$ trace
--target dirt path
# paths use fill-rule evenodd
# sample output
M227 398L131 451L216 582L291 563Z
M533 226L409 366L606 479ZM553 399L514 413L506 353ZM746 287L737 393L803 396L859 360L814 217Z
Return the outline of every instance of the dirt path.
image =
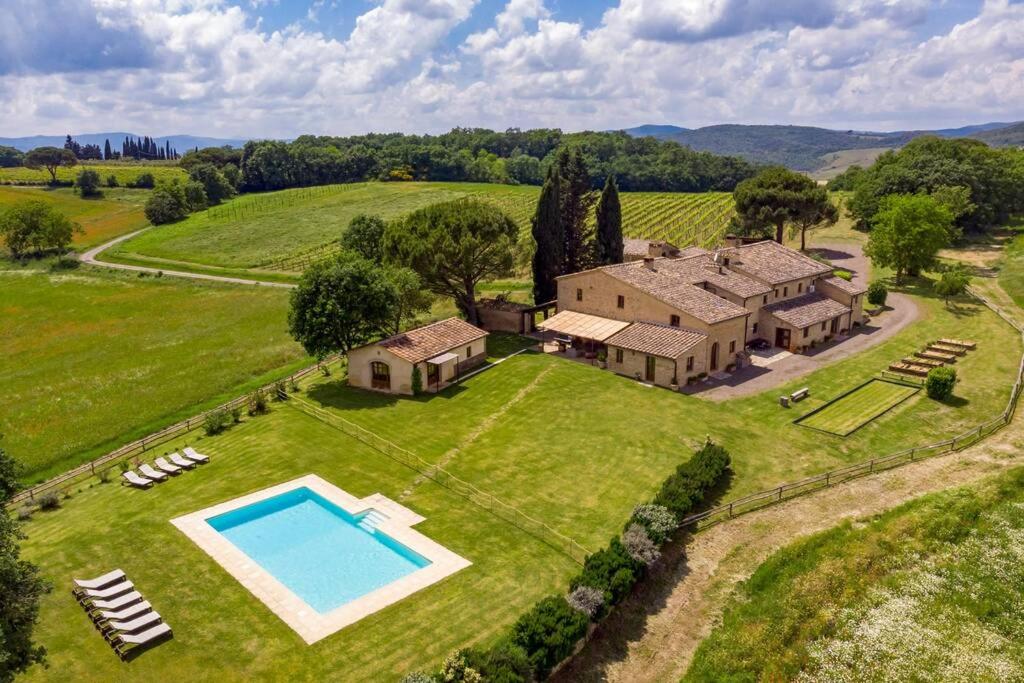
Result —
M711 631L720 618L727 597L739 582L746 579L771 553L801 537L833 527L843 521L878 514L920 495L970 483L1024 462L1019 452L1024 443L1024 419L1019 412L1013 423L986 442L956 454L942 456L853 481L744 516L697 533L667 551L659 573L597 630L580 655L553 679L559 681L676 681L684 674L698 645Z
M708 400L721 401L753 395L784 384L838 361L852 356L889 339L919 318L922 312L911 297L892 292L888 298L886 311L876 317L849 338L839 343L801 355L791 355L764 368L750 367L737 371L729 378L689 393ZM854 242L817 244L811 249L828 259L838 268L848 270L853 274L853 282L866 286L869 267L860 245Z
M118 244L134 237L152 228L143 228L143 229L123 235L86 251L78 257L81 262L96 266L115 269L155 274L160 273L165 276L169 276L246 285L253 285L293 289L296 285L288 283L273 282L242 278L171 270L101 261L97 260L97 256L104 251Z

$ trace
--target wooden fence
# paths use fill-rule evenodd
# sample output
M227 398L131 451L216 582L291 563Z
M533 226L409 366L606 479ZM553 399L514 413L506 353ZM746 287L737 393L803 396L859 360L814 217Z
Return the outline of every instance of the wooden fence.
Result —
M950 439L924 446L915 447L829 471L798 481L785 484L736 499L702 512L687 516L680 525L700 529L773 504L817 491L848 480L931 457L961 450L978 442L1002 428L1012 420L1024 382L1024 355L1022 355L1017 371L1016 380L1004 411L997 417ZM1020 333L1024 344L1024 328L996 305L974 289L969 288L969 293L979 300Z
M143 454L154 447L185 434L202 426L207 415L219 411L247 406L248 395L238 397L211 409L118 448L96 459L75 468L44 482L16 493L8 503L8 507L13 507L26 502L35 502L36 498L48 492L62 492L84 478L97 475L116 466L125 459ZM278 382L291 383L319 370L321 366L334 361L338 357L331 357L323 363L307 367L261 388L265 391L271 391Z
M438 465L429 463L413 453L346 419L335 413L326 411L303 399L293 396L289 403L301 411L350 436L463 497L498 517L535 537L581 564L590 553L576 541L496 497L457 477Z

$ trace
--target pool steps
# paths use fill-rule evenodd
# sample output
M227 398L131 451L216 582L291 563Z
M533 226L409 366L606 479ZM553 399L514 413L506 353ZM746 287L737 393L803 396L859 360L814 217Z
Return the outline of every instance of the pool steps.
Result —
M375 531L381 522L385 521L388 517L374 509L370 509L360 520L357 525L364 530L371 533Z

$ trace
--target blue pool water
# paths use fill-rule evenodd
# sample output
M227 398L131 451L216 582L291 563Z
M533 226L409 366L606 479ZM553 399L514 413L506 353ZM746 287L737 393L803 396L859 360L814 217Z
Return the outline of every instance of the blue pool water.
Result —
M308 488L302 487L230 512L207 519L207 523L318 612L325 613L430 564L427 560L378 530L364 528L359 524L365 514L351 515Z

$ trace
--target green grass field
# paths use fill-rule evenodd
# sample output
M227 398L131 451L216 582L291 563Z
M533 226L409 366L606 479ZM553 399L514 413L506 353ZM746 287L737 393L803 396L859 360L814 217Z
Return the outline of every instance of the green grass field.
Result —
M917 393L920 389L897 383L876 379L833 401L796 421L797 424L844 437L880 416Z
M111 258L156 259L230 268L259 268L272 271L299 272L311 261L336 249L335 243L356 213L372 213L392 218L433 203L469 196L492 202L507 212L526 232L535 207L538 187L459 183L364 183L308 188L241 196L222 205L193 215L179 223L161 227L121 245L111 251ZM681 245L713 243L723 234L734 211L729 193L622 193L624 230L628 236L668 239Z
M1024 470L1017 469L971 487L926 496L864 523L849 523L792 544L772 555L733 595L720 624L699 647L684 681L1007 681L1024 679L1024 612L1019 608L1024 596Z
M81 163L71 167L58 167L57 178L59 182L68 183L73 182L79 173L86 168L97 171L101 177L101 181L105 186L108 175L114 175L122 187L134 182L142 173L151 173L156 181L167 180L174 178L185 178L186 172L176 165L168 164L100 163ZM51 178L49 172L44 169L35 170L22 167L0 168L0 185L45 185L50 183Z
M1019 307L1024 308L1024 230L1010 240L1006 245L999 268L998 279L999 284ZM1024 225L1019 225L1015 227L1019 232Z
M141 436L274 373L281 373L302 363L304 355L286 331L287 292L110 273L95 269L50 272L37 267L0 266L0 380L0 431L5 449L26 464L26 477L32 480L61 471L137 436Z
M0 186L0 212L19 202L34 200L46 202L83 227L83 233L74 236L73 245L80 247L93 246L118 236L150 225L142 210L148 191L119 188L103 188L103 198L83 199L71 188L42 189L26 187Z

